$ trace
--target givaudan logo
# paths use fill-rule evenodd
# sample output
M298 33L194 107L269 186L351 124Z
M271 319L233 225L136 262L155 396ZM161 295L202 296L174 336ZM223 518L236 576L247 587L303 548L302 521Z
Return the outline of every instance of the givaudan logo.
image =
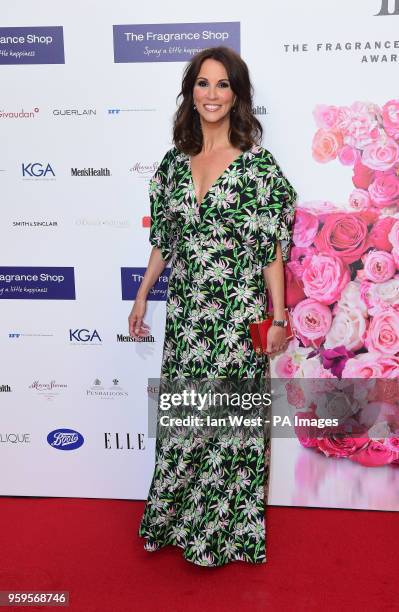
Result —
M14 111L0 110L0 119L32 119L36 117L39 112L39 108L35 107L32 111L26 111L22 108L18 111Z
M62 450L67 451L74 450L80 447L84 444L84 439L83 435L76 431L71 429L58 429L54 430L47 435L47 441L49 445L58 450Z
M392 0L390 3L390 0L381 0L381 7L380 12L375 15L378 16L386 16L399 15L399 0ZM390 8L394 10L389 10Z

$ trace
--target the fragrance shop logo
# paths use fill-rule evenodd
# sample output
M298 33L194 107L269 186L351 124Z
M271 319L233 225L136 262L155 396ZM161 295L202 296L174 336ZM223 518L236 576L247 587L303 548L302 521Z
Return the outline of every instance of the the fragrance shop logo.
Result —
M399 15L399 0L380 0L380 11L375 15L378 16L386 16Z

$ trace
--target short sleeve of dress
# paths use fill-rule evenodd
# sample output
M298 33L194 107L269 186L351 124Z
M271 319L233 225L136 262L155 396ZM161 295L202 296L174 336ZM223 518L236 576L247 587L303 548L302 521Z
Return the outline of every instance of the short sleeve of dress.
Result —
M283 173L272 154L264 148L257 162L257 205L259 236L260 262L262 268L275 261L277 256L277 244L280 243L283 262L288 261L292 244L295 209L297 194L295 190Z
M172 149L166 153L150 181L149 188L149 193L151 216L151 222L149 240L152 246L159 248L162 256L165 261L169 260L173 254L175 242L175 226L169 206L169 195L170 191L169 184L173 170L173 160Z

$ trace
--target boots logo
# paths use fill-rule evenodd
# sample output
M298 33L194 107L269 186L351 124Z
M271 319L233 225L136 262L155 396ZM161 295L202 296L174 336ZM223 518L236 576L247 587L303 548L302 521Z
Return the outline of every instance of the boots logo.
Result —
M375 15L377 16L382 16L399 15L399 0L381 0L381 5L380 12Z
M22 177L39 178L46 178L49 173L53 177L55 177L55 174L50 164L51 163L44 164L37 162L33 162L29 163L22 163Z
M78 329L69 329L69 339L71 343L78 344L101 344L102 340L97 330L92 331L84 328Z
M84 444L84 439L83 435L76 431L71 429L57 429L59 430L54 430L48 434L47 439L48 444L54 448L65 451L74 450L80 447Z

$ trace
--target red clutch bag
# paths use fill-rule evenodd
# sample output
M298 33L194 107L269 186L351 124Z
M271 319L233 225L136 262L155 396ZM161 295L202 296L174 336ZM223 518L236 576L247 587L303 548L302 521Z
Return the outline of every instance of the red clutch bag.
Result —
M267 334L274 318L273 312L268 312L264 320L257 321L249 324L249 329L254 349L257 354L266 354L267 344ZM287 320L286 335L286 339L288 340L293 338L293 327L288 309L287 307L285 310Z

